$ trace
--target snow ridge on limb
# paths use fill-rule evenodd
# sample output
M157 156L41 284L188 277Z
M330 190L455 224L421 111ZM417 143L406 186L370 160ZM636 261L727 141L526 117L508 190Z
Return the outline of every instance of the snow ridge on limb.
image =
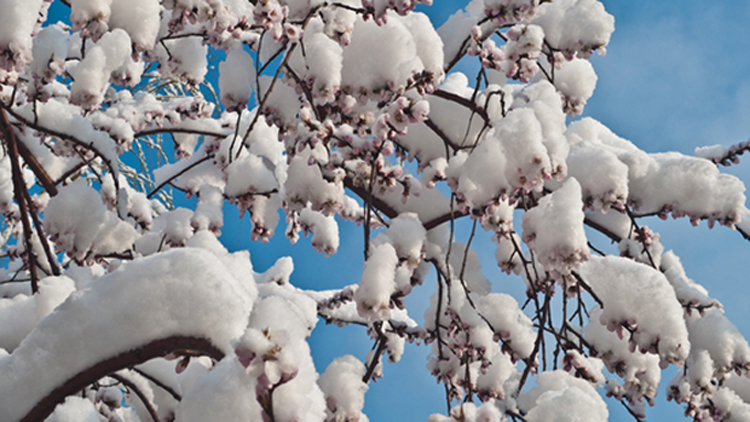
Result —
M12 353L0 359L3 376L0 382L24 385L25 389L12 388L9 384L2 387L2 417L6 420L20 420L29 412L51 412L57 402L42 402L42 398L71 394L96 379L116 370L168 353L197 347L217 358L232 350L230 343L244 328L244 322L251 309L255 294L252 280L240 280L209 252L188 248L164 253L127 264L91 285L88 289L75 293L37 326ZM74 381L81 373L92 377ZM55 391L64 384L66 391ZM131 300L120 301L124 294Z
M638 349L643 353L651 353L658 354L663 368L672 363L678 366L683 366L690 349L690 343L683 315L683 310L676 298L673 288L662 273L645 265L620 257L593 257L581 267L581 274L602 301L602 312L597 321L622 338L628 336L631 349Z

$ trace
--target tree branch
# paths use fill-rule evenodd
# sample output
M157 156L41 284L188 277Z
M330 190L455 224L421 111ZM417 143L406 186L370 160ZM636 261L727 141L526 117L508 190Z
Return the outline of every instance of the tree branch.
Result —
M30 195L27 189L23 189L23 193L27 204L29 214L31 215L39 240L47 258L52 274L56 276L60 276L61 272L57 262L49 247L42 223L39 219L36 211L31 206L32 202Z
M599 305L604 309L604 305L601 299L596 295L592 289L582 278L579 274L573 271L571 273L576 279L581 287L588 292Z
M154 406L141 390L132 382L128 379L116 373L113 373L108 376L115 379L124 385L135 393L143 404L149 414L154 422L160 422L160 420Z
M370 203L372 206L376 208L390 219L397 217L400 212L397 211L383 200L374 195L370 195L368 191L361 186L355 186L352 179L348 176L344 178L344 186L349 189L365 201Z
M459 95L440 89L438 89L431 94L435 96L461 105L471 110L480 116L485 122L489 122L489 118L485 110L480 108L470 99L465 98Z
M38 292L38 284L39 278L37 274L36 261L31 242L31 226L28 217L29 208L26 202L23 192L26 188L18 159L17 141L8 120L4 109L0 109L0 119L1 127L8 150L11 166L14 197L19 209L20 217L23 227L24 241L26 252L28 259L28 265L31 278L31 286L33 295Z
M16 142L19 154L27 165L33 172L44 189L52 196L57 195L57 189L54 182L37 160L33 154L31 153L23 142ZM3 126L9 125L7 118L3 112ZM9 126L7 130L10 130Z
M437 126L429 117L423 123L437 135L444 143L455 151L462 149L460 146L455 144L445 133L442 129ZM451 157L446 157L447 160Z
M134 367L130 369L132 370L145 378L171 395L175 400L179 401L183 400L182 399L181 395L177 393L174 389L147 373L140 369Z
M614 242L619 243L622 239L620 236L598 223L594 221L587 217L584 220L584 224L598 231L603 234L609 238Z
M221 138L225 137L231 134L231 133L216 132L198 129L185 128L181 128L158 128L145 130L135 133L134 136L135 138L148 136L165 133L174 134L172 133L193 134L207 136L211 136Z
M378 337L377 342L377 350L373 356L372 360L369 364L366 372L362 379L362 380L366 385L372 377L377 367L380 362L380 358L383 354L387 345L387 338L382 332L381 327L383 322L376 322L373 328L376 332Z
M213 155L209 154L202 158L197 160L167 179L153 189L147 196L147 198L151 198L161 189L172 181L200 164L213 158Z
M96 155L100 157L109 170L113 175L117 174L114 164L109 161L101 152L90 143L87 143L71 135L67 134L39 125L34 122L30 122L14 111L10 107L0 104L0 108L1 108L20 122L29 127L35 130L56 138L69 141L75 144L93 152ZM116 190L119 191L119 182L117 177L113 177Z
M636 219L633 214L629 207L626 207L627 213L631 221L632 226L636 231L640 239L640 241L643 247L643 252L646 253L650 263L653 268L658 270L657 266L656 266L651 253L649 249L646 244L645 233L643 229L638 225Z
M171 353L184 353L194 355L204 355L216 360L221 360L225 354L208 340L203 338L178 336L159 339L97 363L75 375L53 390L46 396L40 399L34 407L22 418L20 422L33 422L45 420L54 410L58 403L62 403L67 396L74 394L94 382L117 371L142 363L154 358L166 356Z

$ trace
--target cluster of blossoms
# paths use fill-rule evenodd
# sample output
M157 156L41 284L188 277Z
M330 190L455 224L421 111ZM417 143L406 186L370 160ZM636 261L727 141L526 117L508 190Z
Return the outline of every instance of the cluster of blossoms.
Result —
M527 84L535 75L539 69L537 62L541 58L544 39L544 33L541 27L531 24L517 24L509 29L505 34L508 42L501 47L497 47L492 39L482 40L482 28L477 26L472 29L472 43L468 51L469 56L479 56L483 67L504 73L507 78L519 80Z

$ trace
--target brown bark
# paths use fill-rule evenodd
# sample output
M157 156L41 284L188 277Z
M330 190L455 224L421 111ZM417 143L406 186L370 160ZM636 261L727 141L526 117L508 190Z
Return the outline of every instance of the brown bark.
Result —
M180 336L178 335L156 340L146 344L97 363L72 377L38 401L36 405L22 418L20 422L31 422L42 421L50 415L58 404L63 402L67 396L75 394L96 381L119 370L134 366L154 358L166 356L171 353L180 353L190 355L204 355L216 360L221 360L225 354L208 340L203 338Z

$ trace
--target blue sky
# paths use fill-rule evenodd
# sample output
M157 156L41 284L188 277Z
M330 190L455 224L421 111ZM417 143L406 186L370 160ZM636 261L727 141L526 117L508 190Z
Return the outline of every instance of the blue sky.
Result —
M690 154L696 146L737 143L750 137L750 34L746 26L750 11L750 2L735 0L715 1L677 0L656 1L636 0L603 0L605 7L616 18L616 27L606 57L594 57L592 61L599 76L598 86L584 113L601 121L619 135L630 140L648 152L675 151ZM721 227L709 231L705 225L693 229L687 220L662 222L655 219L643 221L662 234L661 242L681 257L690 277L707 287L711 295L722 302L728 315L745 335L750 334L750 320L746 311L750 290L745 287L747 280L746 262L750 252L750 245L735 232ZM341 246L337 255L327 258L315 253L305 237L296 245L290 245L283 235L283 221L269 246L251 242L249 219L239 220L234 207L227 207L222 240L229 249L249 249L257 272L265 270L280 256L292 255L296 267L291 282L303 288L334 288L358 282L362 267L362 229L351 225L341 225ZM408 347L401 362L384 367L385 378L371 385L366 398L365 412L372 421L419 421L436 412L446 413L443 391L425 369L427 347ZM309 342L321 373L334 357L349 353L363 359L372 344L362 327L329 327L320 323ZM510 292L520 298L522 281L501 274L494 263L494 248L487 239L477 241L486 276L493 282L495 291ZM666 402L663 388L656 399L657 406L648 410L649 420L683 420L681 407ZM407 299L417 310L411 316L419 321L435 286L432 276ZM435 0L436 6L424 9L438 27L462 1ZM632 420L616 402L610 402L611 421ZM726 169L746 181L750 181L750 163ZM663 384L667 384L673 372L663 374Z

